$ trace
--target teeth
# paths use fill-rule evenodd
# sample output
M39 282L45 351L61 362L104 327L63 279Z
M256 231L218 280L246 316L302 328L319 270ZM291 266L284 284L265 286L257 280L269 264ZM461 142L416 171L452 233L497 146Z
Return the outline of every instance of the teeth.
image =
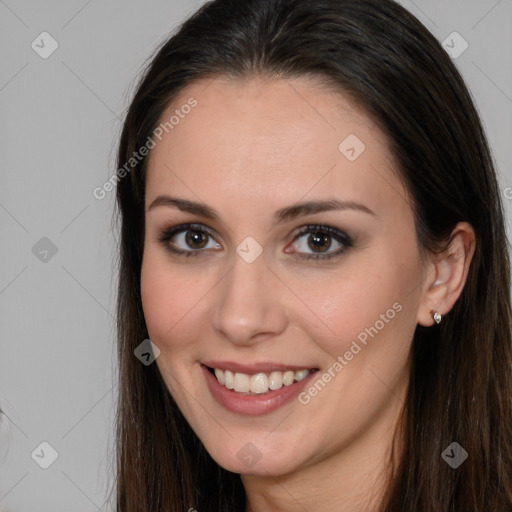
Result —
M266 393L268 390L268 377L263 373L259 373L251 376L250 381L250 391L257 394Z
M295 373L295 380L298 382L302 380L308 376L310 372L309 370L300 370L296 372Z
M299 382L308 376L312 371L307 369L295 371L288 370L284 372L274 371L269 374L261 373L250 375L239 373L234 373L228 370L224 371L220 369L216 368L214 372L217 379L220 384L237 392L248 394L262 394L266 393L270 390L277 390L283 386L288 386L294 382Z
M268 386L270 390L277 390L281 388L282 386L282 372L279 372L275 371L270 374Z
M250 388L250 378L248 375L240 373L235 373L234 378L234 390L238 392L249 392Z
M233 389L234 387L234 376L232 372L228 370L227 369L224 373L224 385L229 389ZM222 373L222 369L218 371Z
M219 369L215 369L215 375L220 383L223 385L225 384L224 376L224 372L223 371Z
M288 386L292 384L294 380L295 376L295 373L292 371L286 371L283 375L283 384L286 386Z

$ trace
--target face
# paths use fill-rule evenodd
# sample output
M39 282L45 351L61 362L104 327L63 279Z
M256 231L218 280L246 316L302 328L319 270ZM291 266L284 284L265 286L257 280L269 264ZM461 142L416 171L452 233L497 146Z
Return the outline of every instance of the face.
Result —
M423 271L410 204L384 137L375 124L342 95L328 90L312 79L278 80L217 78L188 85L161 118L165 122L175 115L180 119L158 137L149 157L146 186L146 228L141 282L143 309L151 341L161 350L156 362L171 395L213 458L226 469L246 475L281 475L335 460L359 445L367 446L369 458L393 426L403 401L408 380L408 354L417 319Z

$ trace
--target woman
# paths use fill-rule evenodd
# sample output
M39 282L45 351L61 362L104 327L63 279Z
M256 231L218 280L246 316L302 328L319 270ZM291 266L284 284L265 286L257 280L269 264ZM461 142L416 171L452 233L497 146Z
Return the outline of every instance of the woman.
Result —
M493 162L478 115L459 73L434 37L407 11L391 0L213 0L202 7L159 49L142 77L126 117L119 148L117 197L121 221L120 271L118 312L120 385L117 431L117 509L122 512L191 510L204 511L320 510L383 512L512 511L512 357L509 261L502 209Z

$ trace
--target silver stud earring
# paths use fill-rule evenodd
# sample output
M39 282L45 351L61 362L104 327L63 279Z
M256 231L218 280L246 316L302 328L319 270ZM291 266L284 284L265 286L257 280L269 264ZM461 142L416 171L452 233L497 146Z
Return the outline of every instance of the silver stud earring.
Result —
M433 319L434 320L436 324L438 324L440 323L442 319L442 315L437 311L431 311Z

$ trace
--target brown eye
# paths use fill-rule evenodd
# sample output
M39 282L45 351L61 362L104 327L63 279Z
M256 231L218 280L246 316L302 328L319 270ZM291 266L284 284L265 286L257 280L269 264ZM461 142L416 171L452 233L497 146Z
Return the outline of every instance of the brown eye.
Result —
M168 250L174 254L188 256L196 256L206 252L207 248L216 250L221 247L214 239L212 234L205 228L199 225L185 224L168 228L162 232L158 239L164 246Z
M314 226L307 226L296 235L294 239L293 244L300 258L305 259L328 259L334 256L340 255L353 245L352 239L345 233L335 228L327 226L312 225ZM334 252L328 252L334 246Z
M322 252L329 249L331 245L331 239L330 235L319 233L311 233L308 238L308 246L314 251Z
M185 237L185 241L188 246L194 249L200 249L204 248L207 242L209 235L203 231L195 230L188 230Z

